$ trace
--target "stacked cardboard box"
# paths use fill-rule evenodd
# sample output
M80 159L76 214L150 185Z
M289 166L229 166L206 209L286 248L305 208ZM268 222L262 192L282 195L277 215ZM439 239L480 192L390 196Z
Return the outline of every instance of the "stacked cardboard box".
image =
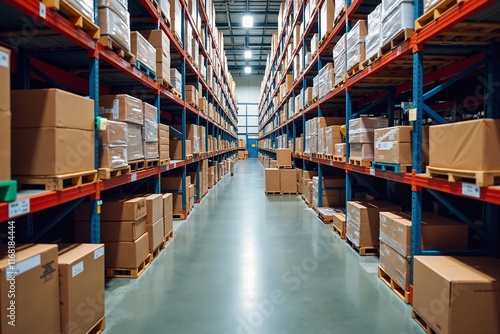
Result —
M345 202L345 178L323 177L322 182L322 207L343 207ZM318 176L313 176L312 179L313 182L312 187L312 206L314 209L318 208L319 200L319 183L320 181Z
M155 159L159 158L159 149L158 140L159 136L158 131L158 121L157 108L149 104L144 102L143 105L143 110L144 122L142 136L143 141L144 153L146 159Z
M175 192L172 194L173 208L173 215L181 215L183 212L183 205L182 201L183 195L182 193L178 193L179 191L183 192L182 180L182 176L176 176L170 175L172 176L162 176L161 181L161 186L162 192ZM189 208L189 192L188 194L189 185L191 185L191 177L186 175L186 188L185 192L186 196L186 201L185 206L188 211Z
M369 59L375 56L377 56L381 46L382 46L382 34L381 36L382 28L382 6L380 3L368 16L367 22L368 26L368 33L366 36L366 58Z
M347 222L346 222L347 238L358 248L379 248L379 235L380 225L379 214L383 211L401 211L400 207L391 203L380 201L349 201L347 204Z
M397 126L393 127L379 129L375 129L375 135L374 160L377 162L392 164L411 164L412 162L411 142L413 126Z
M163 243L165 235L164 226L164 215L163 204L164 200L162 194L152 194L145 197L147 211L146 220L146 228L149 238L149 252L151 253L159 247Z
M190 210L195 207L194 206L196 195L195 188L194 184L190 184L188 187L189 204L188 208L190 209L187 211L191 211Z
M165 238L169 237L169 236L173 235L173 194L169 193L166 193L162 195L163 203L163 216L164 230L164 234Z
M100 157L99 164L100 168L120 168L128 165L127 162L127 150L128 130L126 122L112 121L107 121L106 129L99 131Z
M206 132L206 128L207 127L199 125L201 126L198 126L199 145L199 152L200 154L205 153L207 153L207 141Z
M95 168L94 129L94 102L89 99L57 89L39 89L35 90L11 91L12 125L12 147L17 148L12 151L12 174L16 176L45 176L90 171ZM0 111L8 125L9 114L4 111ZM8 99L0 104L8 104Z
M159 159L162 160L170 159L170 139L169 137L170 129L169 125L161 124L162 123L158 124L158 133L159 155Z
M180 0L169 0L170 2L170 14L171 30L172 32L179 42L181 41L182 31L182 22L181 18L182 12L182 6Z
M335 85L339 85L346 79L347 71L346 53L347 45L347 34L343 34L335 46L333 50L333 64L334 62Z
M200 133L197 125L188 123L186 125L186 131L185 135L187 139L188 140L189 140L192 146L191 145L190 153L188 153L186 148L186 154L196 154L200 153L201 140L200 139ZM180 132L182 131L182 127L183 126L179 125L172 126Z
M498 320L498 311L497 307L500 303L500 262L499 258L483 257L415 256L414 261L414 277L413 310L434 332L442 334L459 334L476 333L493 334L500 333L500 324Z
M335 149L334 153L334 157L338 158L342 158L346 157L346 144L344 143L334 144Z
M314 176L317 176L317 172L313 171L309 171L303 170L302 175L302 182L301 186L302 190L302 194L303 196L309 204L312 204L313 194L313 180L312 180Z
M342 137L340 130L340 126L338 125L333 125L325 128L324 127L325 137L325 145L324 154L327 155L331 156L336 155L336 151L335 149L337 144L341 144L343 140Z
M0 181L11 180L11 120L12 116L11 113L10 66L10 50L2 47L0 47L0 58L6 60L1 62L0 67L0 140L3 144L0 148Z
M318 74L317 89L317 95L318 99L324 98L329 92L333 90L334 82L334 74L335 74L332 63L328 63L322 67ZM314 94L311 90L311 94L314 95Z
M164 81L169 84L171 83L170 74L171 59L170 52L170 41L168 37L163 30L150 30L148 31L141 31L141 33L156 50L155 57L155 66L158 82L162 83L164 79ZM168 1L162 0L163 3L168 3Z
M385 118L378 117L380 118L360 117L362 118L353 119L349 120L349 134L348 132L350 147L350 159L365 161L373 161L374 157L374 130L387 127L389 121Z
M384 45L390 41L405 29L414 29L414 3L410 0L384 0L382 3L382 45Z
M364 20L359 20L352 28L347 35L347 71L351 70L365 60L366 53L365 52L365 37L367 33L367 22ZM361 69L361 67L358 68Z
M192 85L186 85L185 88L185 101L189 104L195 107L198 106L198 99L199 101L198 90Z
M145 66L152 71L156 71L156 49L149 43L147 39L138 32L134 31L130 33L131 45L131 53L136 57L136 61L141 64Z
M182 76L180 72L176 69L175 68L171 68L170 71L170 82L175 90L180 94L182 91L182 84L183 86L182 80Z
M170 141L169 145L170 151L170 158L174 160L183 160L184 158L182 155L182 140L180 139L175 139L171 138ZM185 142L185 146L186 156L191 155L192 155L192 141L190 140L186 140Z
M101 116L111 120L118 120L127 123L127 130L128 134L127 147L128 161L144 159L144 149L142 137L142 127L144 123L144 119L142 101L134 97L123 94L116 95L102 95L99 100L100 106L100 114Z
M409 291L410 279L410 268L412 224L411 217L411 213L389 212L380 212L380 265L386 273L390 275L405 291ZM468 241L468 226L430 213L424 212L422 216L422 237L421 241L422 249L427 250L466 250Z
M265 171L265 179L266 185L265 189L266 193L277 193L281 192L280 179L280 170L276 168L266 168Z
M119 0L99 0L98 5L99 6L98 15L100 31L101 36L106 35L110 36L112 39L127 51L131 51L130 26L130 15L127 9L127 3Z

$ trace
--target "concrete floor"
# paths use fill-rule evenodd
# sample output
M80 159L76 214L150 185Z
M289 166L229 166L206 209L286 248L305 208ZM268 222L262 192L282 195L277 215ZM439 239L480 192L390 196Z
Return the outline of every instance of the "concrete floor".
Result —
M264 196L264 169L257 159L237 162L235 176L227 176L217 184L194 210L186 222L175 222L174 239L138 280L112 279L106 283L106 334L117 333L235 334L322 333L360 334L365 333L406 334L423 333L410 316L411 310L377 278L377 257L360 257L332 232L330 225L324 225L310 209L296 196Z

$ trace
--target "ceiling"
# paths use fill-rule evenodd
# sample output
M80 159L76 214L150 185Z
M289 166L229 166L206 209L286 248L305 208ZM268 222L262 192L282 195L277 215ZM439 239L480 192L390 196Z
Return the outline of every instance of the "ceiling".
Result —
M224 36L224 45L229 69L233 76L244 75L244 66L252 66L252 75L257 75L261 76L265 73L266 59L271 50L271 44L272 34L277 32L278 27L277 23L281 0L248 0L244 1L232 0L214 0L216 15L216 24L219 30L223 32ZM254 23L252 28L247 29L242 27L242 17L249 12L253 17ZM244 59L244 50L252 50L252 59Z

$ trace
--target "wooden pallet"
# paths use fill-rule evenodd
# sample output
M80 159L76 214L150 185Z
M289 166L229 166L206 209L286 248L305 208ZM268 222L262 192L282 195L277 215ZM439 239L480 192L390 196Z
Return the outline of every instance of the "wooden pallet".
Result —
M129 52L122 46L117 42L110 36L109 35L105 35L100 37L99 42L103 45L108 49L113 51L115 53L120 57L124 59L130 64L133 66L136 66L136 58L133 54Z
M130 173L131 167L128 165L125 166L116 168L99 168L98 171L98 175L99 179L108 179L126 174Z
M323 214L319 209L317 209L317 213L320 220L325 224L329 224L333 222L333 216Z
M411 38L414 32L414 30L410 28L407 28L402 30L389 41L384 44L380 49L380 54L381 56L386 54L392 50L394 49L405 41Z
M167 26L167 27L171 28L170 18L169 13L166 14L161 11L161 7L158 11L161 19Z
M348 69L347 74L348 78L350 78L357 74L357 73L363 69L363 66L361 62L357 64L349 70Z
M160 159L159 161L159 165L161 166L165 166L170 164L171 160L169 159Z
M279 191L265 191L265 195L267 196L268 195L281 195L281 192Z
M193 159L193 155L191 154L187 155L186 156L186 160L190 160Z
M377 247L360 247L356 245L351 241L347 238L346 239L346 243L350 245L352 249L356 251L360 256L377 256L379 251L379 248Z
M423 330L424 330L426 334L437 334L437 332L433 330L430 326L415 310L416 309L412 309L412 317Z
M344 223L343 230L339 229L338 227L333 224L332 225L333 232L337 234L341 239L346 239L346 230L345 221Z
M333 159L331 160L338 162L346 162L346 156L341 156L343 157L337 156L333 156Z
M53 176L23 176L15 177L17 181L20 186L25 186L30 187L34 186L38 188L40 186L46 190L53 191L60 191L64 189L76 186L83 186L81 185L97 182L98 178L97 170L89 170L89 171L74 173L65 174Z
M468 182L473 183L480 187L487 187L500 184L500 171L481 171L461 170L442 168L433 167L427 166L426 173L428 178L439 178L447 180L450 182Z
M145 160L141 159L137 159L139 160L133 160L128 162L129 167L130 165L131 172L133 172L144 169L145 167Z
M166 248L166 246L173 238L174 234L174 230L170 231L164 238L165 246Z
M95 40L99 40L100 36L100 28L89 18L83 15L82 13L66 0L43 0L44 5L47 7L60 12L67 16L69 21L77 27L87 32L90 37Z
M166 246L166 242L164 238L160 245L159 245L149 254L152 256L152 260L154 260Z
M345 4L343 7L336 18L334 20L334 25L338 25L337 24L342 18L346 12L347 11L347 7Z
M147 159L146 158L145 163L146 168L150 168L157 167L160 165L160 160L158 159Z
M106 268L106 277L123 278L138 278L151 263L152 262L152 258L151 254L148 254L147 258L136 268Z
M182 99L182 95L174 88L171 89L172 94L176 96L177 98Z
M277 168L286 169L291 169L292 167L292 165L276 165Z
M287 195L297 195L297 194L296 190L295 192L280 192L281 197L282 196Z
M0 184L0 202L10 202L16 200L17 196L17 181L15 180L9 180L7 181L1 181Z
M350 164L358 166L371 167L372 161L361 160L355 159L350 158L349 161Z
M103 332L105 328L105 316L103 316L100 320L95 323L85 334L99 334Z
M420 17L415 21L415 25L416 31L420 31L432 23L436 21L445 14L461 4L467 0L442 0L426 12Z
M408 291L404 288L395 280L379 265L378 268L378 276L393 292L407 304L409 304L410 300L410 292Z
M411 172L412 166L411 164L393 164L376 162L372 162L372 167L379 170L386 171L390 171L396 173L404 173Z
M136 63L135 67L138 68L136 69L143 73L147 76L156 81L157 79L157 77L155 71L151 69L140 61L136 59Z
M381 57L380 49L377 53L369 58L362 62L362 68L364 69L371 65Z
M157 78L157 82L168 90L171 91L173 88L172 84L170 82L163 78Z
M161 10L159 5L157 1L155 0L149 0L149 1L156 10L159 14Z

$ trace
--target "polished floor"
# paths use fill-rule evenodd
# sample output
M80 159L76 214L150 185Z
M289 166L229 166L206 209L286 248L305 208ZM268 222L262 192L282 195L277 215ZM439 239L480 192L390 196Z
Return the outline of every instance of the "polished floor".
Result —
M112 279L106 283L106 334L117 333L233 334L330 333L362 334L366 333L401 334L423 333L410 316L411 310L377 278L377 257L360 257L331 231L331 226L321 223L313 211L305 206L298 196L264 196L264 169L257 159L237 162L235 175L223 178L195 208L187 221L175 222L175 238L138 280Z

